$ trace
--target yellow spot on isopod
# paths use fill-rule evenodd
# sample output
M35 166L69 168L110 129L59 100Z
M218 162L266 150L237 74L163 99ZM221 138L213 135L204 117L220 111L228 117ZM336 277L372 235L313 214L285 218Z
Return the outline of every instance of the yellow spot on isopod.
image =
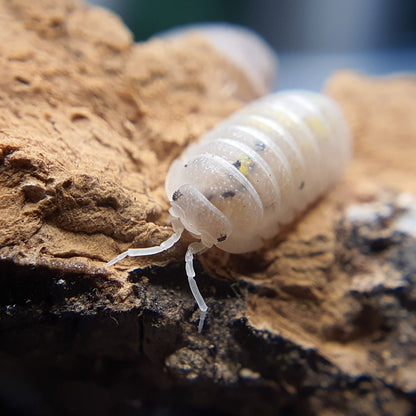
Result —
M276 120L284 127L290 131L291 131L291 127L294 123L292 119L283 111L279 109L272 109L272 112L275 119Z
M252 159L246 155L243 155L243 156L239 158L239 165L238 170L245 176L247 176L249 172L249 169L252 167L253 163Z
M319 140L325 140L329 138L329 132L327 127L319 118L315 117L308 117L304 119L304 120L307 125L312 131L315 137Z

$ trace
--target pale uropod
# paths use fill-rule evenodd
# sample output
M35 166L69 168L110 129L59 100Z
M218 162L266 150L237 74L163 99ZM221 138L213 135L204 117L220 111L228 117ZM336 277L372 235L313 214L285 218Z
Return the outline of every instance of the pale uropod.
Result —
M171 204L170 211L174 234L157 247L130 249L110 261L107 265L112 265L128 256L141 256L159 253L172 247L180 238L184 228L200 240L189 245L185 257L186 272L192 293L201 311L199 332L202 327L208 308L196 285L193 263L194 255L214 246L230 253L243 253L256 250L262 246L265 240L274 237L279 231L280 226L288 223L334 183L338 180L351 156L351 140L346 121L338 105L331 99L321 94L307 91L296 90L269 95L252 103L235 113L184 151L181 157L172 162L166 178L165 189Z

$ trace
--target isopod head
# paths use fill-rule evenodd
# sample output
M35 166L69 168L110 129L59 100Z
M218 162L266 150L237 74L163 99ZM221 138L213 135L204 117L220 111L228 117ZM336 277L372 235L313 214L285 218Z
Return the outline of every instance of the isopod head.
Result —
M263 242L256 232L263 217L263 210L262 205L252 185L244 177L236 166L227 162L220 155L205 153L190 157L174 160L168 172L165 183L165 189L172 206L170 213L173 218L179 219L185 229L201 240L201 242L207 249L214 245L230 253L242 253L254 250L261 247ZM198 152L198 146L192 146L188 149L194 149Z
M225 240L232 230L231 224L229 220L221 211L208 201L208 199L197 189L193 185L186 184L181 186L170 195L172 195L170 213L174 218L178 218L184 227L196 237L200 239L202 244L208 248Z

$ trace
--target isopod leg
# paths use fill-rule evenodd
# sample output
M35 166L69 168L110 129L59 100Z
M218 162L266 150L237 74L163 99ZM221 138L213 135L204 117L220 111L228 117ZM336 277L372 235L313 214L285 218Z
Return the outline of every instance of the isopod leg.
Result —
M198 328L199 333L202 331L208 308L197 286L195 279L195 273L193 263L194 254L204 251L206 248L202 243L196 242L190 244L186 253L185 258L185 267L188 280L191 291L196 301L201 312L200 317Z
M144 248L134 249L129 249L116 257L107 263L106 268L113 265L126 257L131 257L151 255L159 253L167 250L171 247L178 242L181 236L181 232L175 232L174 234L165 241L164 241L158 246Z

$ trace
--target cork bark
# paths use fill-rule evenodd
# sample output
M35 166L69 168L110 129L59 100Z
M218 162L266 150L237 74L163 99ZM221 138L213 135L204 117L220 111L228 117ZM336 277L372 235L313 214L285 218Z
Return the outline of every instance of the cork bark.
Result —
M197 33L179 38L136 43L121 21L109 12L74 0L44 1L0 2L0 243L0 403L4 409L17 408L22 415L32 408L34 414L169 414L201 412L228 414L355 414L407 415L415 410L416 396L416 244L416 118L416 84L411 77L372 78L346 71L337 73L329 80L325 91L342 106L354 137L354 157L340 182L259 252L230 256L215 248L200 256L196 265L199 285L211 309L202 335L197 333L198 310L188 288L183 264L187 238L168 251L156 256L127 259L108 270L103 264L127 248L157 245L172 233L163 182L170 163L190 143L257 95L244 73Z

